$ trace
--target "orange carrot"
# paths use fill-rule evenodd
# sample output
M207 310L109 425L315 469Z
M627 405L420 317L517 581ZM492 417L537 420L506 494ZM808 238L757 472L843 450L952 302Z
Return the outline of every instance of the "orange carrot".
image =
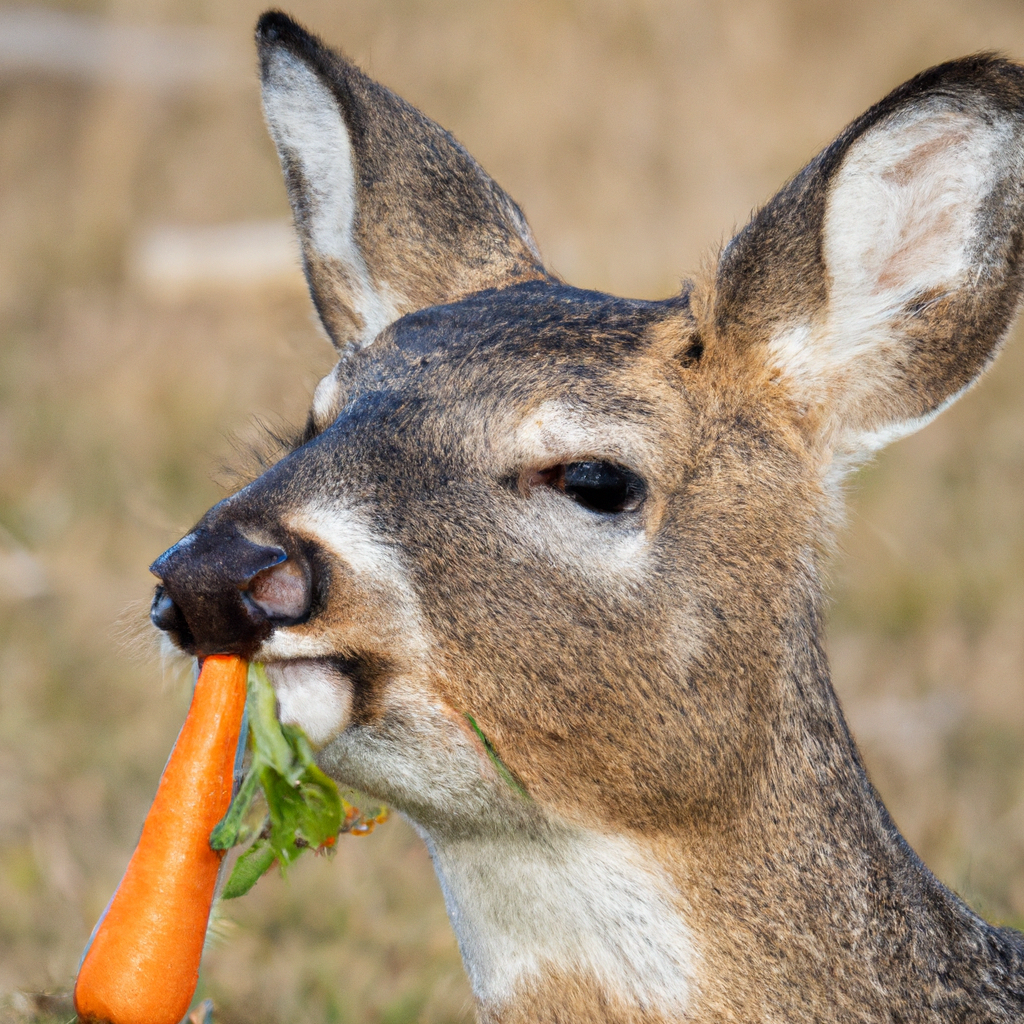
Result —
M186 719L161 779L138 844L122 880L88 946L77 979L74 996L76 1010L83 1020L108 1024L178 1024L186 1014L196 986L207 925L223 852L210 849L209 833L226 812L231 801L234 763L246 699L247 663L233 656L216 655L205 658Z

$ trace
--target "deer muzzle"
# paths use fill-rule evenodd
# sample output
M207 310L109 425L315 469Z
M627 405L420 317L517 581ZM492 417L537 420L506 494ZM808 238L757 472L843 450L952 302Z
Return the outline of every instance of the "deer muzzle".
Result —
M217 653L232 653L246 658L279 626L300 622L309 614L312 590L310 566L296 545L263 544L250 539L229 519L209 525L201 525L155 560L150 569L161 581L156 589L150 613L152 622L186 652L202 656Z

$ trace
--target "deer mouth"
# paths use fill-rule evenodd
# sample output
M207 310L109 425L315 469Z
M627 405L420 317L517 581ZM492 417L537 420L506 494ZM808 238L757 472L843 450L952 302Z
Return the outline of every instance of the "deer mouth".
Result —
M353 721L353 712L358 702L356 692L360 685L358 665L341 659L325 658L306 658L292 660L267 662L264 667L277 696L280 722L300 727L314 748L321 748L346 728Z

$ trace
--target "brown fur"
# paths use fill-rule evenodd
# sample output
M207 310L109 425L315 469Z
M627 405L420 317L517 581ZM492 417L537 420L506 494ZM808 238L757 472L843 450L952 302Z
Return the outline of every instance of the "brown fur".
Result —
M421 827L435 855L486 1022L837 1021L1006 1021L1024 1016L1024 939L985 924L931 876L900 837L869 783L831 686L822 638L821 560L831 541L837 499L833 470L861 456L858 437L924 417L976 379L999 347L1021 292L1022 183L1007 171L968 219L973 274L885 307L885 332L844 356L844 334L820 341L839 283L827 266L827 218L845 160L869 131L896 153L886 173L899 185L925 174L950 139L940 134L909 157L898 157L900 117L933 109L966 113L979 139L997 121L1021 148L1024 71L992 57L969 58L919 75L866 113L759 212L705 277L665 302L636 302L575 290L546 275L519 210L448 135L280 15L266 15L258 32L265 79L284 49L315 71L343 112L358 166L356 245L377 289L399 296L391 324L366 349L348 350L303 444L243 491L210 511L186 543L161 556L155 620L192 653L229 650L274 661L285 642L308 653L352 700L348 720L320 757L334 775L394 803ZM534 851L586 848L593 837L613 837L672 883L664 904L695 936L686 1008L633 996L567 957L519 980L513 998L489 980L449 866L474 842ZM315 303L339 348L361 324L349 298L351 271L310 249L318 184L304 180L302 152L281 152ZM590 512L550 486L554 468L591 460L629 468L647 487L638 509ZM306 612L286 622L260 606L276 545L287 558L289 601L297 580L309 580ZM920 272L913 245L882 258L873 276L884 292ZM465 716L470 714L509 773L498 772ZM778 341L789 330L807 330L796 357ZM955 230L938 212L934 230Z

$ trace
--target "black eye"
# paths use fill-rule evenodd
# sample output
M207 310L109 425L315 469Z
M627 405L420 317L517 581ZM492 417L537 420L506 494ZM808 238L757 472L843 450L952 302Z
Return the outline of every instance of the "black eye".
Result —
M619 513L634 510L641 504L646 494L646 484L637 474L611 463L600 461L583 461L555 466L532 474L529 483L534 486L542 484L559 489L578 503L593 511L605 513Z

